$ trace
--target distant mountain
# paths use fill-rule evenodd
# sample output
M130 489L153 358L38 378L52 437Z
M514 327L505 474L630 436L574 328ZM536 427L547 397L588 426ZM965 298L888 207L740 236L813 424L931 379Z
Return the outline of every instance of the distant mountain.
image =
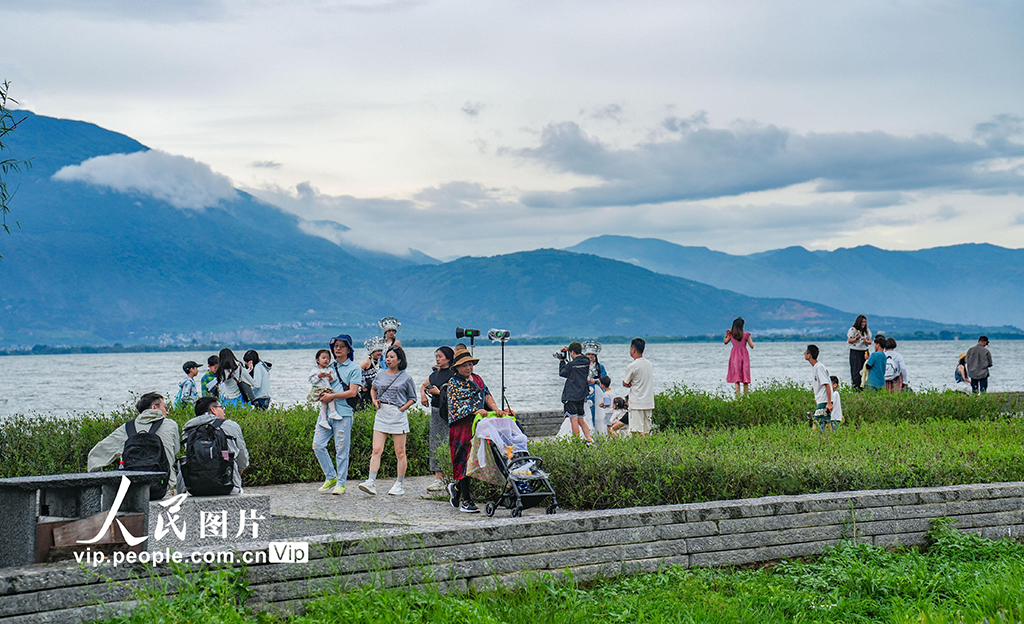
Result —
M28 118L9 139L13 155L35 158L31 169L10 179L17 188L12 215L22 226L0 237L0 346L128 344L153 343L311 341L346 329L359 340L377 332L376 319L393 313L403 321L402 336L428 338L450 335L455 325L509 328L516 336L688 335L724 332L735 316L744 315L750 328L760 332L795 333L844 331L852 313L794 297L757 298L594 255L544 250L431 264L432 258L409 256L402 263L389 256L343 248L329 239L344 226L308 222L227 186L220 187L220 199L185 208L181 196L190 167L218 179L202 164L173 156L167 162L131 138L89 124L18 112ZM129 172L109 169L126 158L102 159L109 180L134 176L135 187L52 177L64 167L113 153L146 159L146 166ZM909 333L953 328L929 321L872 318L872 328ZM171 165L185 167L180 171L157 170Z
M1024 249L1009 249L987 244L970 244L911 251L890 251L868 246L831 251L809 251L799 246L743 256L732 255L699 247L685 247L657 239L616 236L601 236L585 240L567 251L589 253L638 265L656 272L682 277L756 297L791 297L824 304L854 313L921 318L943 323L1024 327Z

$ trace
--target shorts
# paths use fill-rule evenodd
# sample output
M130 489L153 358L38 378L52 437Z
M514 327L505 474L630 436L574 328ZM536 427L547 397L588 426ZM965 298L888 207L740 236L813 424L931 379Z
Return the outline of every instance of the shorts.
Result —
M827 403L820 403L822 404L817 404L813 416L815 422L819 427L823 429L827 426L831 426L831 412L825 408L827 408Z
M652 414L654 409L628 409L630 432L647 433L653 429Z
M584 401L563 401L565 415L571 417L584 417Z

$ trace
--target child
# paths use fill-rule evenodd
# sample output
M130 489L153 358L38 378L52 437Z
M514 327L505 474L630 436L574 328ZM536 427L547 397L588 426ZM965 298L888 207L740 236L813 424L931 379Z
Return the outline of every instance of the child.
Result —
M184 363L182 368L186 375L186 377L178 383L178 390L175 401L175 404L180 407L184 405L192 405L199 397L199 393L194 379L198 374L198 364L191 360Z
M832 431L836 430L844 420L842 410L840 396L838 390L839 384L839 380L837 376L830 376L830 380L833 388L832 395L833 406L831 414L830 426Z
M622 397L615 397L613 401L613 407L610 418L610 434L614 437L618 436L618 430L628 425L629 421L627 400Z
M320 403L320 412L318 423L326 423L327 419L340 420L334 405L334 401L323 403L319 399L324 392L334 392L331 385L334 380L334 373L330 370L331 352L327 349L321 349L316 352L315 359L317 366L309 373L308 380L311 385L311 389L306 398L312 402Z
M218 381L216 375L219 363L219 358L216 354L208 357L208 371L202 376L200 384L202 397L218 397L219 392L217 387Z
M609 434L611 433L611 421L610 419L613 406L613 396L610 389L611 379L609 375L602 375L599 380L602 396L601 401L597 407L597 415L596 419L602 424L601 429Z

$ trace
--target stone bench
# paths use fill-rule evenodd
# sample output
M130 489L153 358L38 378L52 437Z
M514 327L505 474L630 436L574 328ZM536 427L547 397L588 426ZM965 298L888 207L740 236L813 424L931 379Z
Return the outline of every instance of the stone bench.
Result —
M190 496L176 500L174 496L149 503L148 529L150 537L147 547L150 551L161 551L168 548L172 551L186 551L201 547L274 539L269 495L244 494L213 496Z
M40 519L47 522L50 528L49 538L52 546L52 532L55 526L94 516L111 508L123 476L127 476L131 483L118 511L142 514L141 528L148 526L149 506L149 487L167 475L157 472L125 471L100 472L4 478L0 480L0 508L5 512L0 515L0 567L17 566L35 563L40 557L38 550L40 538L47 539L46 535L40 536Z

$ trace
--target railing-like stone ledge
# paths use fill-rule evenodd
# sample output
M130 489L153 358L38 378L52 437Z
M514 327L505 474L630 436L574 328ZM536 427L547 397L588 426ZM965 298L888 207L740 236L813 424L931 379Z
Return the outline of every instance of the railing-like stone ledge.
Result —
M921 545L931 519L953 517L956 528L991 538L1024 536L1024 483L996 483L924 488L827 493L586 512L520 518L484 519L466 528L392 529L314 536L291 541L310 541L309 563L249 565L246 570L253 608L295 609L305 600L344 588L363 585L420 587L433 584L450 591L515 584L528 574L572 572L577 579L649 572L664 566L722 566L743 565L817 554L843 539L882 545ZM132 608L133 589L148 581L149 575L167 576L168 568L99 568L101 574L69 564L46 564L0 570L0 618L7 622L79 622ZM267 542L237 545L238 550L267 550Z

